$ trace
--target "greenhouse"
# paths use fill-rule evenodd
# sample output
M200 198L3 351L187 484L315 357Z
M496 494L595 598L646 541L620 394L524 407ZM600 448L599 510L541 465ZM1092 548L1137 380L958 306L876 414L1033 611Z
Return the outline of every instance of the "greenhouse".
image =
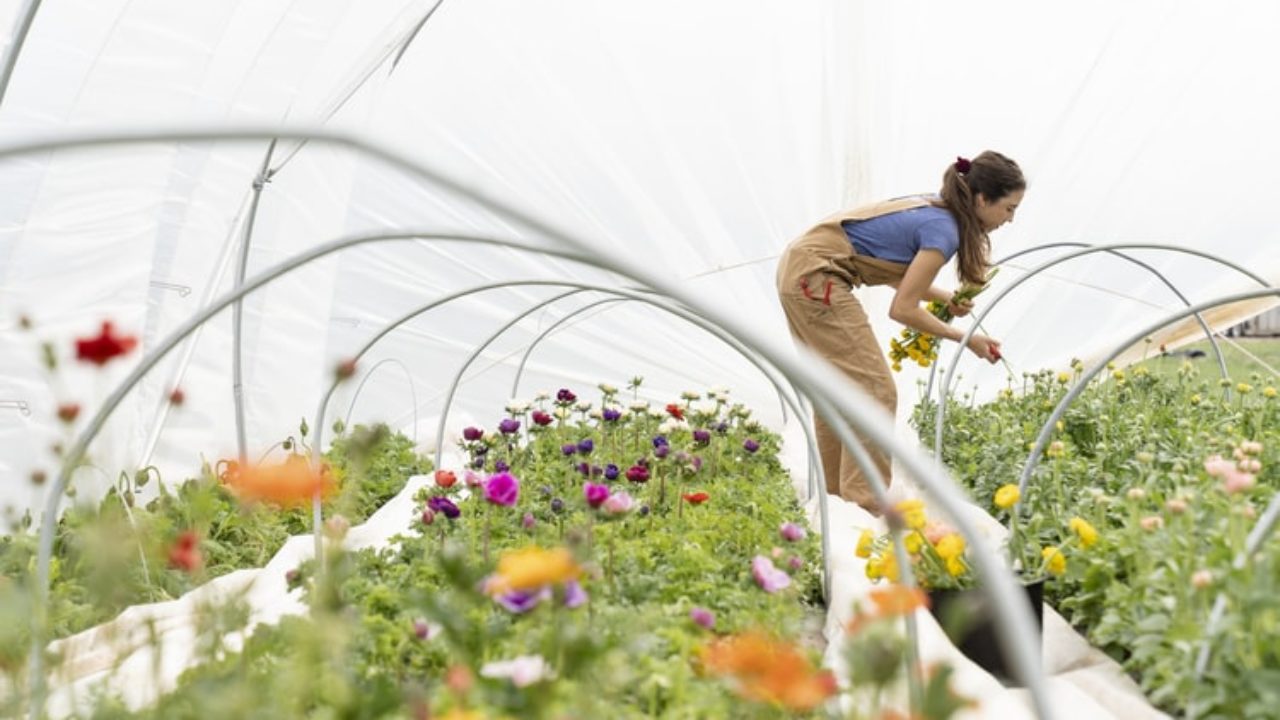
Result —
M0 718L840 718L854 720L1280 718L1280 289L1280 232L1267 213L1280 193L1278 4L1089 1L1058 7L1007 0L789 3L428 0L173 3L150 0L0 0Z

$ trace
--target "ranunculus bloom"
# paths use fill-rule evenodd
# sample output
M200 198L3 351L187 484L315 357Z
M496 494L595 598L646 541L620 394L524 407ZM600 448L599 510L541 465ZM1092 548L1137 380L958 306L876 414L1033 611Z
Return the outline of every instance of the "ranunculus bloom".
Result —
M526 512L522 518L521 525L526 530L532 530L536 524L536 517L530 512Z
M467 470L464 474L464 483L469 488L473 488L481 486L483 484L483 480L481 476L473 471Z
M616 480L620 473L620 470L616 464L608 463L604 470L604 476L606 479L611 481Z
M666 404L666 412L679 421L684 419L684 411L680 406L674 403Z
M839 691L838 683L830 671L816 669L802 651L792 644L755 632L719 640L701 649L699 654L703 665L710 674L732 677L734 692L751 701L770 704L794 711L807 712L820 706Z
M506 434L511 434L516 432L520 426L520 421L513 418L504 418L499 424L498 428L501 433Z
M581 570L568 549L563 547L546 550L534 546L506 552L499 558L495 574L487 585L487 591L493 594L505 593L514 590L535 590L549 585L562 583L579 578Z
M621 412L615 408L605 408L602 413L602 420L609 422L613 422L619 420L621 416Z
M789 586L791 579L785 572L775 567L770 559L762 555L758 555L753 558L752 565L752 573L757 584L766 592L773 593L783 589Z
M104 321L98 336L76 340L76 347L77 359L100 366L104 365L113 358L125 355L137 345L137 339L133 336L116 335L110 321Z
M472 442L480 440L483 436L483 430L476 427L470 426L463 429L462 433L465 440Z
M1209 587L1214 581L1213 573L1209 570L1205 569L1195 571L1191 577L1191 583L1194 588L1199 589L1203 589Z
M713 629L715 624L715 616L712 611L701 607L695 607L690 610L689 617L696 624L706 629Z
M457 519L460 515L460 510L453 501L447 498L439 496L428 498L428 508L436 513L443 514L448 520Z
M753 439L749 438L743 441L743 448L749 453L753 453L757 452L760 446L758 442Z
M654 456L659 459L662 459L668 456L670 449L669 445L659 445L654 450Z
M518 501L519 493L519 482L514 476L506 472L500 472L490 477L485 483L484 488L486 500L491 503L504 506L513 506Z
M180 534L169 551L168 559L170 566L188 573L195 572L202 566L203 560L199 547L199 537L194 531L188 530Z
M1000 487L996 492L994 498L994 502L997 507L1003 509L1009 509L1020 500L1020 491L1018 485L1014 484L1007 484Z
M695 492L697 493L683 494L682 496L683 500L693 505L697 505L701 504L709 499L710 495L705 492Z
M589 596L577 580L569 580L564 585L564 607L571 609L579 607L588 602Z
M862 529L855 550L855 555L860 558L870 558L875 538L872 532L868 529Z
M539 426L545 426L549 425L554 421L551 415L541 410L535 410L531 415L533 422Z
M649 478L649 472L646 468L636 465L629 468L626 472L627 479L633 482L640 483L647 482Z
M421 520L424 525L430 525L434 523L436 512L432 509L428 507L422 510L421 515Z
M623 514L630 511L634 505L634 501L629 494L624 491L611 495L601 506L604 511L610 514Z
M669 441L667 437L663 435L657 435L652 438L652 444L655 449L659 447L665 446L669 446Z
M66 423L73 423L79 414L81 409L80 405L75 403L64 403L57 406L57 415L59 419Z
M592 472L591 465L586 462L579 462L575 467L576 470L585 477L590 477Z
M705 445L709 443L711 436L710 432L704 429L695 429L692 433L693 440L700 445Z
M567 389L561 389L557 391L556 399L557 403L568 404L576 401L577 397L573 392Z
M515 590L494 595L494 600L506 610L515 614L521 614L531 610L543 601L549 598L551 594L550 588L544 587L534 591Z
M509 471L510 467L505 461L501 460L496 460L494 464L494 471L497 473L503 473Z
M593 440L589 438L585 438L577 443L577 450L580 455L588 455L594 450L594 444Z
M574 455L577 451L577 447L576 443L566 443L561 446L561 451L563 455L568 456Z
M1234 470L1222 479L1223 490L1229 494L1234 494L1247 491L1253 488L1256 484L1256 480L1255 476L1249 473Z
M1077 516L1070 519L1068 526L1079 537L1082 548L1090 548L1098 541L1098 532L1092 525L1082 518Z
M443 488L448 488L453 486L458 481L455 473L449 470L438 470L434 472L434 477L436 485Z
M263 465L239 468L227 473L226 486L243 502L264 502L286 507L296 507L308 505L316 495L327 496L333 489L333 483L326 465L313 468L307 458L299 455L292 455L285 461L277 465Z
M1140 525L1143 530L1150 532L1157 530L1163 527L1164 523L1163 518L1159 516L1147 516L1140 519Z
M583 490L586 501L592 508L597 508L607 500L610 494L608 486L587 482L583 486Z
M802 540L806 537L806 532L802 527L790 522L785 522L780 527L779 531L782 538L789 542L796 542Z

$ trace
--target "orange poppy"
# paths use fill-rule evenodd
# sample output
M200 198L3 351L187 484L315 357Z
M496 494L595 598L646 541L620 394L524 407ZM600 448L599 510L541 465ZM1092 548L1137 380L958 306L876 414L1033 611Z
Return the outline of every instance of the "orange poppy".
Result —
M242 468L232 463L224 478L226 485L242 502L263 502L285 507L299 507L308 505L317 494L324 498L333 492L334 484L326 464L313 468L305 456L294 454L282 463L275 465L261 465Z
M812 710L836 693L838 688L834 675L830 671L818 670L794 644L772 638L760 632L750 632L741 635L728 637L703 647L700 653L703 666L710 673L730 678L737 693L746 699L780 706L799 711Z

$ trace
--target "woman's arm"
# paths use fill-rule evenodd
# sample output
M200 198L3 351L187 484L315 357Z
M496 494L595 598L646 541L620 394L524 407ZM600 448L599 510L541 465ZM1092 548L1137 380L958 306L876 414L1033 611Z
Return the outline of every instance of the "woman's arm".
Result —
M940 299L930 294L937 290L931 285L946 261L941 252L933 249L923 249L914 257L901 281L896 286L896 292L889 310L890 318L908 327L938 337L958 342L965 334L938 319L920 305L924 299ZM999 357L999 342L983 335L975 334L970 337L968 349L992 363ZM951 294L947 294L941 301L948 301Z

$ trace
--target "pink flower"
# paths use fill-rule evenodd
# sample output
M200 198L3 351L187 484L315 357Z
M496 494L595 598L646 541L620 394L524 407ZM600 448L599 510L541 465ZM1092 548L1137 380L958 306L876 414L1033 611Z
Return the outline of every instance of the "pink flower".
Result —
M1143 530L1150 532L1154 531L1163 527L1164 523L1163 518L1159 516L1147 516L1140 519L1140 525Z
M484 484L485 497L488 502L498 505L510 507L516 504L519 496L519 482L514 476L506 472L502 472L491 476Z
M705 608L699 607L695 607L690 610L689 617L696 624L708 630L713 629L715 624L715 616L713 612Z
M605 500L602 505L602 509L609 514L623 514L630 511L634 505L634 501L628 493L624 491L612 495Z
M765 592L773 593L786 588L790 585L790 577L784 572L775 567L771 560L761 555L753 557L752 566L752 571L755 581Z
M540 427L544 427L551 424L554 421L551 415L541 410L534 410L531 416L534 423Z
M1233 469L1234 470L1222 479L1222 485L1225 492L1229 494L1235 494L1247 491L1253 488L1256 483L1256 479L1254 475Z
M583 486L583 491L586 501L591 508L599 508L609 497L609 489L607 485L585 482Z
M802 540L806 537L806 532L802 527L790 522L785 522L780 527L780 534L783 539L789 542L796 542Z
M1235 463L1224 459L1219 455L1215 454L1207 458L1204 462L1204 468L1207 474L1214 477L1224 477L1230 472L1235 469Z
M947 536L956 532L953 528L946 524L941 522L929 521L924 528L922 532L930 544L936 545L942 538Z
M479 487L484 483L480 475L470 470L467 470L464 475L464 482L467 488L473 488Z
M1173 514L1183 514L1187 509L1188 505L1186 501L1178 498L1167 500L1165 506L1168 511Z
M1213 574L1210 570L1204 569L1196 571L1191 577L1191 583L1194 588L1199 589L1203 589L1212 585L1214 579Z

